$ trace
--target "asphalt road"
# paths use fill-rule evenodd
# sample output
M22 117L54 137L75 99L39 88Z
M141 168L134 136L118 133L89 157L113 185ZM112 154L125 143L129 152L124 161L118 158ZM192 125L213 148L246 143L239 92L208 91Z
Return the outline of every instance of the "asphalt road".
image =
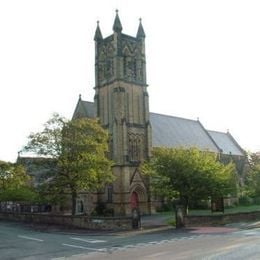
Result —
M65 233L47 230L43 231L37 231L27 226L15 223L7 222L0 222L0 260L15 259L106 259L125 259L193 259L260 259L260 229L241 230L234 228L197 228L179 231L171 229L155 231L151 232L145 231L117 233Z

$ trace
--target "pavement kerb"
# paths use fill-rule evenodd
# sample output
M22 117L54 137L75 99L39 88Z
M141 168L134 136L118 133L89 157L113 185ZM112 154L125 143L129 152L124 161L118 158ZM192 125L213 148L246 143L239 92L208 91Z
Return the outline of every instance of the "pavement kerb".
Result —
M176 229L172 226L163 226L159 227L153 227L149 228L149 227L142 228L142 227L139 229L135 230L121 231L115 232L115 234L120 235L125 235L127 236L139 234L144 234L156 232L168 230L172 229L174 230Z
M241 229L249 229L260 228L260 221L255 221L253 222L242 222L234 223L226 224L225 226L229 227L233 227Z
M169 225L155 226L145 226L138 229L122 230L99 230L77 229L67 229L61 226L51 225L46 226L44 225L30 224L24 225L26 226L37 231L49 233L54 233L72 235L94 235L92 236L99 235L112 235L125 236L129 236L139 234L144 234L162 231L173 229L171 230L175 230L175 227Z

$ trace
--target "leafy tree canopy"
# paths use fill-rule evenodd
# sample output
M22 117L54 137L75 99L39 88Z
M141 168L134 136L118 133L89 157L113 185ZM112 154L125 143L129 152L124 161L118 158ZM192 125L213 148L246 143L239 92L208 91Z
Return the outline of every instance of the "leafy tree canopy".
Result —
M260 197L260 157L258 154L254 153L253 153L249 155L249 162L250 168L246 176L245 182L246 186L245 187L246 195L250 196L251 197Z
M26 174L24 167L22 165L16 164L0 161L0 201L34 201L37 195L36 194L30 186L30 176Z
M208 152L202 152L195 148L187 149L179 149L157 148L153 150L153 155L150 161L144 164L142 168L143 168L144 173L151 176L152 187L156 193L165 196L170 199L178 197L182 199L187 203L191 199L206 199L210 196L219 197L236 192L236 176L234 164L222 165L217 159L216 155Z
M29 184L30 178L31 177L26 174L24 167L18 164L9 163L9 162L0 161L0 190L4 190L12 188L16 189Z
M108 183L112 182L113 178L111 169L112 163L108 160L106 156L108 149L107 143L108 141L108 133L98 124L97 120L85 118L68 121L56 114L44 125L44 128L42 132L35 133L30 135L28 144L25 148L25 151L34 152L41 156L45 156L50 157L56 160L56 164L55 175L48 188L56 195L55 191L61 192L63 190L69 189L72 196L72 213L75 214L76 202L77 193L83 190L89 192L99 189Z

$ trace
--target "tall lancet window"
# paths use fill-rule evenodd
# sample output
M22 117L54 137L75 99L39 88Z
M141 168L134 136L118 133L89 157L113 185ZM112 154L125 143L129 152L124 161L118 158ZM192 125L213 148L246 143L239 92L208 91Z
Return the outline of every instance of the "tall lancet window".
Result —
M142 136L138 134L129 134L128 142L129 152L129 160L132 162L137 162L141 161L142 157Z

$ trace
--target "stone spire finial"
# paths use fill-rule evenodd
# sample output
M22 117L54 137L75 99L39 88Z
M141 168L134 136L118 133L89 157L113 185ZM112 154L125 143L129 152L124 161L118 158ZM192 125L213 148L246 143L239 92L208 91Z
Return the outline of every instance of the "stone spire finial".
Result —
M94 39L96 41L102 40L103 38L99 25L99 21L97 21L97 25L95 34Z
M113 27L113 31L116 32L120 33L122 30L122 26L118 15L118 11L116 8L116 16L115 18Z
M145 38L145 34L142 24L142 20L143 19L139 18L139 25L136 37L139 38Z

